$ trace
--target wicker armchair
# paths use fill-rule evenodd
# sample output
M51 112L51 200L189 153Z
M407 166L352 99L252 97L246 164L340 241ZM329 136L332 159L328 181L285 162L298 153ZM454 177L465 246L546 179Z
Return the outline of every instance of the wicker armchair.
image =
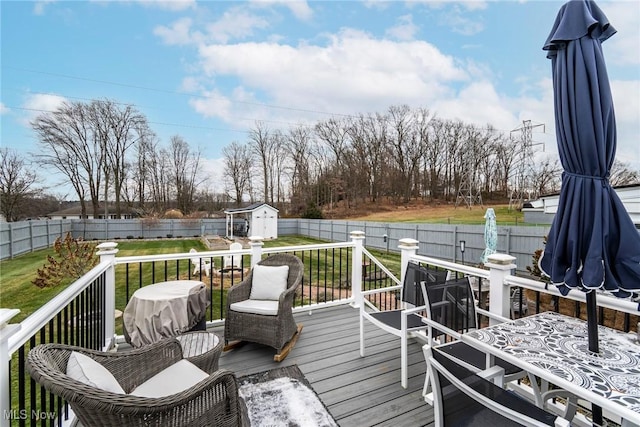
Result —
M296 289L302 281L304 266L299 258L290 254L275 254L257 263L263 266L276 266L289 265L286 290L280 294L277 304L277 315L234 311L231 307L232 304L248 300L251 294L254 272L253 268L243 281L231 287L227 295L227 306L224 337L227 350L230 346L229 342L236 340L253 342L263 344L274 348L279 351L274 358L277 362L285 358L295 341L302 326L297 325L293 317L292 308Z
M175 339L167 339L142 348L118 353L96 351L62 344L45 344L34 347L29 353L27 359L27 368L32 378L51 392L66 400L84 427L115 426L242 426L248 423L244 401L239 397L237 381L233 373L225 370L219 370L187 390L166 397L150 398L105 391L73 379L66 374L68 360L73 350L93 359L108 369L127 393L157 373L182 359L182 347Z

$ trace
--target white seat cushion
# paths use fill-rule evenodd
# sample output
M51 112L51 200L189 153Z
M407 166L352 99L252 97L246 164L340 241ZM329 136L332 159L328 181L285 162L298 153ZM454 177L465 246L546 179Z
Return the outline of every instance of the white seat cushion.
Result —
M90 385L99 389L115 393L125 394L123 389L110 371L92 358L78 352L73 351L70 356L67 365L66 374L70 377L85 384Z
M278 300L258 300L250 299L230 304L230 309L237 312L252 313L250 314L270 315L275 316L278 312Z
M132 395L151 398L156 398L168 396L181 392L188 389L203 380L209 377L209 375L187 360L183 359L178 362L170 366L149 379L134 389L130 394Z
M277 266L271 266L257 265L253 267L252 286L251 288L250 299L257 300L278 300L281 293L287 289L287 282L289 269L289 265Z

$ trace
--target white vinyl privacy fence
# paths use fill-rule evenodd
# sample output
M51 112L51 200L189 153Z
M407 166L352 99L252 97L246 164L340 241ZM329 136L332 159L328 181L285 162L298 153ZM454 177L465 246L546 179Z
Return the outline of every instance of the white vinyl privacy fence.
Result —
M416 224L412 223L389 223L339 220L299 219L278 219L278 232L279 236L298 235L334 242L348 241L350 232L357 230L365 232L365 245L370 248L397 252L400 239L410 237L420 242L418 253L425 256L473 265L478 264L485 246L483 225ZM0 223L0 259L7 259L22 254L51 246L57 238L71 232L74 237L97 241L127 239L188 238L225 234L225 218L215 219L189 219L57 220L29 221L10 223ZM517 258L518 270L523 271L532 263L532 256L537 249L543 248L543 240L550 226L498 226L498 252L510 254ZM465 241L465 253L460 252L460 241Z

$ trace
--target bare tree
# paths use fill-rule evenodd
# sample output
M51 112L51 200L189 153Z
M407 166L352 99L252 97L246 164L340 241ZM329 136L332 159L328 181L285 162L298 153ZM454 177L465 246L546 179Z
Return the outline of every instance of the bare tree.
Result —
M616 159L613 164L610 173L609 181L612 186L618 186L636 184L640 184L640 171L636 170L632 170L630 166L626 163Z
M276 130L271 135L273 152L274 154L271 168L270 169L271 175L269 179L273 184L271 189L273 193L275 187L275 194L271 193L271 200L275 201L279 204L284 204L287 196L287 186L288 182L286 178L286 173L287 165L290 161L290 156L287 150L286 137L280 130Z
M276 155L276 146L277 139L271 137L269 130L263 122L257 122L254 129L251 130L249 134L250 146L256 156L262 179L263 189L263 201L267 203L272 203L274 195L274 175L273 171L274 165L274 159Z
M39 116L32 122L32 126L37 135L40 148L36 158L42 165L57 170L67 177L74 188L82 204L82 215L86 216L85 196L88 192L92 204L94 217L98 215L101 193L105 203L105 210L110 192L110 185L113 184L113 192L116 204L116 215L121 216L121 204L123 188L127 173L128 159L127 154L131 146L150 133L145 117L131 106L121 108L112 100L102 100L89 103L73 102L64 104L52 113L45 113Z
M242 204L243 198L249 187L249 183L251 179L251 170L253 163L253 159L250 147L234 141L229 145L224 147L222 151L224 159L225 167L223 174L231 188L233 193L230 197L233 199L238 207Z
M509 137L503 136L494 143L494 152L496 159L496 171L497 190L505 197L509 197L509 180L512 174L518 150L518 145L513 142Z
M0 148L0 211L8 222L15 221L23 217L23 211L28 200L33 197L37 190L33 187L37 180L36 174L28 170L25 160L14 151L7 148Z
M357 181L356 176L357 171L351 168L352 150L349 144L348 128L344 123L333 118L328 120L319 122L314 127L315 134L319 139L321 144L317 147L315 155L320 169L319 176L322 181L317 183L319 193L321 188L326 188L328 195L326 198L332 209L335 196L334 191L342 192ZM316 202L319 205L323 204L325 196L318 198Z
M195 192L198 183L197 178L197 174L200 162L200 153L191 151L187 142L181 137L177 135L171 138L170 149L170 160L171 174L173 181L175 199L178 209L185 213L190 213L193 209Z
M110 179L113 183L113 188L115 199L116 216L120 219L122 212L121 202L124 184L128 170L128 152L133 145L148 137L151 133L145 116L140 113L133 107L129 105L121 108L114 101L108 100L93 101L90 107L93 114L94 125L99 133L101 141L104 147L105 161L103 165L104 181L104 196L105 204L108 199Z
M65 103L52 113L45 113L37 117L31 124L38 138L39 151L35 158L41 165L57 170L67 177L74 188L81 203L82 216L86 217L87 213L85 198L88 191L93 208L93 214L97 216L99 208L99 193L102 174L102 166L105 161L105 153L104 146L101 142L87 105L79 102Z
M313 201L313 196L310 192L311 176L310 166L311 162L311 132L310 128L301 125L290 129L287 136L287 141L292 160L291 171L291 201L293 205L299 209L304 209L309 202Z
M528 196L531 200L539 197L542 195L552 193L558 191L560 187L560 178L562 169L557 157L553 159L549 156L531 163L533 164L533 170L531 176L531 188L533 193Z
M129 201L133 205L135 203L140 208L144 208L146 202L152 200L151 196L153 185L153 173L152 169L154 161L153 160L156 156L155 152L157 143L155 134L150 130L147 132L134 147L134 160L131 166L129 175L127 180L125 180L126 191Z

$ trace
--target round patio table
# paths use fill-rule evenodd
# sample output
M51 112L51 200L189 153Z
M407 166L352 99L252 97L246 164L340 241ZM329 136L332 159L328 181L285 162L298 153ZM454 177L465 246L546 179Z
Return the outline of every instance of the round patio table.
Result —
M188 331L198 324L205 317L206 309L210 305L209 291L204 282L192 280L172 280L145 286L135 291L123 312L124 338L134 347L138 347L156 342L164 338L173 337Z

